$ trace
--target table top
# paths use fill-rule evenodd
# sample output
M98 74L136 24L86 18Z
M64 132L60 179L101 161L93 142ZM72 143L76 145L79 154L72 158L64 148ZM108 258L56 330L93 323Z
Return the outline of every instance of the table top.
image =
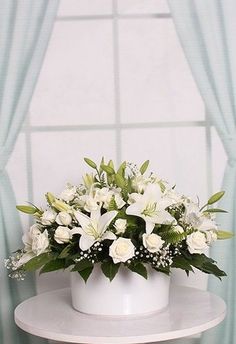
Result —
M147 315L114 317L106 316L96 316L84 314L77 311L72 308L71 301L70 289L66 288L44 293L31 298L21 303L15 310L15 322L22 329L34 335L57 341L62 341L72 343L101 343L105 344L126 343L142 343L155 342L189 336L204 331L217 325L224 319L226 312L226 306L223 300L219 297L208 292L192 288L175 286L171 289L169 306L162 311Z

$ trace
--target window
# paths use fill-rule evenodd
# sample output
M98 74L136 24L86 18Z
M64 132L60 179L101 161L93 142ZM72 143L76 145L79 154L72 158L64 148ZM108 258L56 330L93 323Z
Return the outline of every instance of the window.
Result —
M151 161L151 168L178 187L184 193L204 199L213 191L218 191L221 182L225 157L220 141L207 120L204 105L196 87L176 34L172 18L165 0L61 0L60 6L49 46L29 111L29 115L20 135L8 168L14 187L18 204L28 200L38 204L44 204L43 194L49 191L57 193L62 190L66 182L79 183L81 175L88 169L83 162L84 155L98 161L103 156L114 159L118 163L123 160L140 163L147 159ZM22 216L24 224L27 216Z

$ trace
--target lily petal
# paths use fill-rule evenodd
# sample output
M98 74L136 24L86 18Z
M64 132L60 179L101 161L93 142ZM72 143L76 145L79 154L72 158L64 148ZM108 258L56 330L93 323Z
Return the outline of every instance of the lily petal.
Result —
M99 233L103 234L104 233L111 222L116 216L118 212L114 210L106 213L101 216L98 222L98 229Z
M146 221L146 232L147 234L151 234L154 228L155 224L149 221Z
M103 235L101 239L104 240L108 239L109 240L115 240L117 238L115 234L114 233L110 231L106 231Z
M79 244L80 249L84 251L89 249L95 242L96 241L93 237L85 235L83 235L80 237Z
M75 210L74 215L81 226L85 231L86 226L87 228L91 222L91 219L86 215L79 211L76 211Z

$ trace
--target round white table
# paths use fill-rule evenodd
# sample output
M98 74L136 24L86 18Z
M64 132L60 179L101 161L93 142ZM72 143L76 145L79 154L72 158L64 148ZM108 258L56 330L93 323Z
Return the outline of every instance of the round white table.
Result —
M97 316L87 315L74 310L71 304L70 288L56 290L38 295L23 302L15 309L15 321L18 326L25 331L34 335L57 341L73 343L101 343L106 344L121 343L141 343L156 342L189 336L204 331L217 325L224 319L226 312L226 306L223 300L217 296L205 291L192 288L175 286L171 291L169 307L162 311L148 315L119 317Z

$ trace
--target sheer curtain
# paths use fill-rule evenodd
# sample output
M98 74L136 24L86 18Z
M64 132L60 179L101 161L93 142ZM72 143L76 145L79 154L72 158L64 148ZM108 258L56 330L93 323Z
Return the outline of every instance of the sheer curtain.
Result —
M228 210L230 214L219 216L218 220L222 228L236 232L236 63L236 0L169 0L169 4L179 37L199 89L204 101L212 123L215 127L223 143L228 159L225 171L222 189L227 192L221 206ZM210 290L220 295L226 300L228 307L228 314L225 322L216 329L205 334L202 339L202 343L209 344L231 344L236 342L235 304L236 304L235 292L236 264L235 239L217 243L212 251L213 257L218 261L220 265L229 275L220 282L210 277L209 284Z
M13 316L13 311L16 305L24 299L34 294L35 290L34 282L32 278L23 282L11 281L3 264L3 260L20 246L22 233L19 219L15 209L15 202L14 195L9 178L5 169L8 160L14 147L15 142L28 108L50 36L59 0L0 0L0 262L0 298L1 302L0 311L0 343L5 344L20 344L35 343L41 341L28 336L17 328L14 323Z

